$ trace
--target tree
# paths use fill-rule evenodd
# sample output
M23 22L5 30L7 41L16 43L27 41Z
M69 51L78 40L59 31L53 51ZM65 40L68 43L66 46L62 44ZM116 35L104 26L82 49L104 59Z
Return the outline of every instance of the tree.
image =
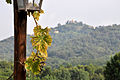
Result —
M60 66L60 68L55 70L54 71L54 75L56 76L57 80L71 80L71 75L68 69L63 67L64 66Z
M40 80L58 80L56 77L51 75L48 75L44 77Z
M89 76L91 80L92 80L95 70L95 65L94 67L91 63L89 66L88 64L85 68L85 71L89 72Z
M76 68L78 67L73 67L75 68L72 68L69 70L71 74L71 80L89 80L89 73L88 72L81 69Z
M105 67L104 74L105 80L120 80L120 52L118 53L116 53L112 58L111 56L111 60L107 62L106 66Z

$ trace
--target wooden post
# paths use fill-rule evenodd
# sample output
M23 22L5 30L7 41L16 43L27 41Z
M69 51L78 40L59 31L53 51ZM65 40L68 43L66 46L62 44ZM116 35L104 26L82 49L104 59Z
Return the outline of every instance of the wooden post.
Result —
M23 62L25 61L26 57L26 29L27 27L26 28L27 24L27 12L23 11L18 12L18 6L17 8L18 4L17 6L17 0L13 0L14 2L14 80L26 80L26 73Z

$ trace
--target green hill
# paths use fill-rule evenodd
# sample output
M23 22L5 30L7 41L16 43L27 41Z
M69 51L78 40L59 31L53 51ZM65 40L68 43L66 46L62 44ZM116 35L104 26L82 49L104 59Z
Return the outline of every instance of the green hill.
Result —
M54 28L52 28L50 33L53 39L52 45L48 50L48 54L49 56L47 64L51 65L51 64L56 66L58 64L66 64L70 63L74 65L79 64L89 64L91 63L99 65L103 65L110 57L112 55L115 53L120 51L120 25L116 25L116 24L108 26L100 26L95 28L89 25L85 24L84 23L75 21L76 22L68 21L64 25L58 24L58 26ZM0 58L2 61L5 57L5 60L10 60L13 56L13 49L14 45L13 41L14 41L13 37L11 37L0 42ZM32 47L30 41L30 35L28 35L27 40L27 55L29 55L32 49Z

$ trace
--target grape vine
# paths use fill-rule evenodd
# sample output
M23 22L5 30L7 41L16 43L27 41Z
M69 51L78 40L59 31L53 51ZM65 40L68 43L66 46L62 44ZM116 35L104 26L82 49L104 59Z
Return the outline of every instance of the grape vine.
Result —
M30 57L26 59L28 60L25 61L25 67L27 71L31 71L35 74L37 74L42 71L42 69L45 64L45 62L48 56L47 51L48 47L51 46L52 40L52 39L49 33L50 30L47 26L44 30L40 25L39 26L37 22L39 19L40 14L44 13L44 10L43 12L42 8L40 12L36 11L32 14L33 17L35 21L36 25L36 27L34 27L34 31L33 29L34 34L35 35L31 36L31 41L33 48L33 50Z

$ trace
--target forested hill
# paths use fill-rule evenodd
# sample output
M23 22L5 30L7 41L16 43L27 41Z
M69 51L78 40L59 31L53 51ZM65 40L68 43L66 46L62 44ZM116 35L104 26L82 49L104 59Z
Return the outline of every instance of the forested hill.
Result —
M54 28L52 28L50 33L53 39L52 46L48 49L48 53L49 57L48 64L67 64L68 62L74 65L79 64L87 64L91 63L101 65L105 62L105 60L109 59L110 56L115 53L120 51L120 25L116 25L116 24L109 26L100 26L95 28L89 25L85 24L81 22L73 21L67 21L65 25L58 24L58 26ZM9 59L13 56L10 55L13 55L13 37L11 37L2 41L0 41L0 58L2 61L4 55L5 59ZM28 34L27 47L27 55L29 55L31 50L30 36Z

